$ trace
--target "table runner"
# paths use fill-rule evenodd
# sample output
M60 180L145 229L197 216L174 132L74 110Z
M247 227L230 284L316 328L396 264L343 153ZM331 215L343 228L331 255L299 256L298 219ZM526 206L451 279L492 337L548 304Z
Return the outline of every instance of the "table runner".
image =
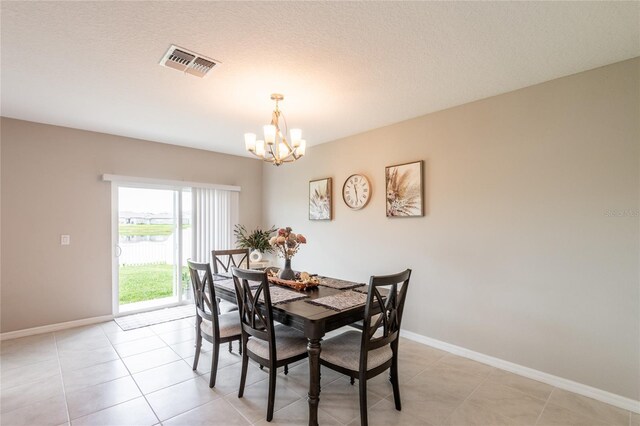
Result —
M305 302L316 305L325 307L337 311L342 311L356 306L366 304L366 294L355 292L350 290L346 290L334 295L319 298L311 300L306 300Z
M359 283L343 280L327 277L322 276L318 276L319 281L319 285L336 289L345 290L350 289L364 285L363 283Z

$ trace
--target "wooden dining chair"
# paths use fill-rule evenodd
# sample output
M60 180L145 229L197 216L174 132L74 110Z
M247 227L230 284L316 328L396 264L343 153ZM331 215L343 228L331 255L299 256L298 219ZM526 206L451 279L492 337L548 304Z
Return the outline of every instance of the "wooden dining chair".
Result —
M320 364L359 381L360 413L361 425L367 426L367 396L366 381L389 369L393 390L395 406L397 410L401 410L398 373L398 344L403 310L411 273L411 269L397 274L385 276L372 276L370 279L364 314L363 332L351 330L323 342L320 357ZM390 286L384 297L379 288L383 286Z
M249 269L249 249L231 249L227 250L212 250L213 270L213 274L224 273L230 274L230 267L236 267Z
M220 274L231 275L230 269L232 266L249 269L249 249L230 249L226 250L212 250L212 256L213 274ZM233 311L237 311L237 305L230 302L218 299L219 313L227 313ZM229 342L229 352L232 352L232 342ZM241 345L240 345L239 354L242 350Z
M231 267L234 281L242 331L242 346L243 350L241 378L238 396L242 398L245 386L249 357L262 366L267 366L269 370L269 384L267 414L266 420L271 421L273 417L276 385L277 369L296 361L307 357L307 340L303 333L284 325L274 326L273 313L268 280L266 272L246 270ZM251 289L250 282L259 282L258 288Z
M209 263L199 263L188 260L188 264L196 307L196 341L195 356L192 369L197 369L203 338L213 344L211 369L209 387L215 386L219 353L219 345L236 340L240 342L241 336L241 327L237 311L219 315L211 270Z

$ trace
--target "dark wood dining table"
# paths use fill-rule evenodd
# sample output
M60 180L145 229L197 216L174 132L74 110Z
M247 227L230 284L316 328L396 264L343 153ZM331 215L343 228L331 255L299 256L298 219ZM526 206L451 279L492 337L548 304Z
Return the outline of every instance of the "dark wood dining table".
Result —
M320 388L320 363L321 341L325 333L353 323L364 318L364 304L348 309L339 312L325 307L308 303L304 300L311 300L336 294L347 290L336 289L322 286L317 287L303 291L309 298L273 305L273 314L275 321L303 332L308 341L309 370L310 378L308 397L309 413L309 426L318 425L318 412ZM218 298L235 303L236 299L235 292L226 287L215 285L215 291ZM229 280L228 277L217 275L214 279L214 283L218 280Z

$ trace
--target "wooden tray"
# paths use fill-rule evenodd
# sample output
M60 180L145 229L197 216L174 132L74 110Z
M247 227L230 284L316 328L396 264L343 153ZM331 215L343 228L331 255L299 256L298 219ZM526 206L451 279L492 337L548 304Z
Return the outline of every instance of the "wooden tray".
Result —
M300 281L288 280L284 280L277 277L269 276L268 278L269 282L280 285L284 286L289 287L298 291L304 290L318 286L318 283L309 282L305 283Z

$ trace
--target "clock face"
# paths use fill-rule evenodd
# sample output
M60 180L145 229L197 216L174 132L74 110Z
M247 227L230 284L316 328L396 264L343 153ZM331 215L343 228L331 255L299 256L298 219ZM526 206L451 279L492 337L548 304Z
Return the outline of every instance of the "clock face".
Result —
M352 209L357 210L366 206L370 198L371 193L371 189L369 181L364 175L358 174L354 174L347 178L343 186L343 199L346 205Z

